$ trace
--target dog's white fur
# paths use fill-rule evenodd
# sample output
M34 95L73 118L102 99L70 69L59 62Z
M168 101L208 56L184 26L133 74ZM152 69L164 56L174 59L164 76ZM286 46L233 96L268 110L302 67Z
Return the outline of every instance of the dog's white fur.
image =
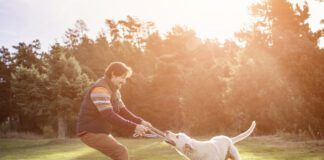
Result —
M177 133L177 134L167 131L166 134L167 141L174 143L177 151L188 159L193 160L225 160L225 158L229 157L234 160L240 160L239 152L238 151L234 144L248 137L253 131L256 124L254 120L249 129L236 137L230 138L226 136L216 136L207 141L199 141L191 138L183 133Z

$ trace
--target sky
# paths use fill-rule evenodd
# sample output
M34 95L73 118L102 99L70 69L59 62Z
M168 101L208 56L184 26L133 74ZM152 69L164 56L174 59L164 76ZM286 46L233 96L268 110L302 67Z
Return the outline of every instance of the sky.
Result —
M198 37L204 39L208 38L222 40L234 37L234 32L238 31L243 27L249 24L251 17L249 14L248 7L255 0L163 0L0 0L0 46L4 46L8 48L21 42L31 43L34 39L40 39L42 46L42 50L49 50L51 44L58 42L62 42L65 31L69 28L73 28L76 21L82 19L86 24L89 30L87 33L91 38L96 38L99 31L103 30L107 32L107 28L105 24L105 19L111 19L118 20L125 19L127 15L133 16L143 21L152 21L162 35L167 33L174 25L180 25L188 27L196 31ZM322 28L324 28L324 24L320 25L320 20L324 18L324 4L314 0L308 0L311 16L309 20L312 31ZM324 39L322 43L324 47Z

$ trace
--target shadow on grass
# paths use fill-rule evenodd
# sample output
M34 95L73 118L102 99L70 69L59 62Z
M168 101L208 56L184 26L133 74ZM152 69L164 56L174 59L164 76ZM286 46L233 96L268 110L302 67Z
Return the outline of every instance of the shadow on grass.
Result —
M109 158L100 152L95 150L92 150L92 151L84 153L84 154L68 159L69 160L88 160L92 159L99 160L105 160L109 159Z
M89 159L99 160L110 159L100 152L85 145L78 139L59 140L53 139L28 140L16 139L0 139L0 160L18 160L22 159L27 160L41 159L50 160L84 160ZM237 144L238 149L241 154L242 159L257 160L265 159L270 160L324 160L324 141L304 142L298 142L288 141L284 139L279 139L275 137L259 137L257 138L251 138ZM138 140L119 138L118 140L129 149L130 159L135 160L168 160L172 159L181 160L185 159L177 153L174 148L159 140L152 140L142 139Z
M77 140L61 140L57 139L43 140L36 140L38 141L30 140L19 140L2 140L0 144L1 149L0 152L0 160L5 159L20 159L22 158L27 160L38 159L45 159L49 160L54 159L68 159L71 157L75 157L87 153L91 152L92 150L88 148Z

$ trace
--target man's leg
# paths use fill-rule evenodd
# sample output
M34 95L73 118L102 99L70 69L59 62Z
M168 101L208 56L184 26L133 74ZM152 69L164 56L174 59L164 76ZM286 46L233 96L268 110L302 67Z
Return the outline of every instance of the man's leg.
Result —
M109 135L100 133L99 134L91 133L86 133L85 135L81 136L81 140L86 144L91 147L96 149L104 154L108 156L114 160L128 160L128 152L126 147L119 143L116 139Z

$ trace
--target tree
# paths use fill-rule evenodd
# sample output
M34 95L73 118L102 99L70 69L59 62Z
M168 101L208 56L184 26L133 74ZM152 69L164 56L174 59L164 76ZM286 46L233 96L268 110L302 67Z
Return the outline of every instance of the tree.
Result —
M181 71L176 64L168 64L160 61L156 69L155 74L152 78L148 91L150 94L146 101L149 101L151 111L151 115L147 115L150 120L152 119L152 123L157 125L160 129L168 129L172 128L178 130L181 128L184 120L183 113L182 93L182 89L184 84L184 82Z
M246 43L246 47L241 54L241 69L252 65L257 66L257 69L249 69L249 71L256 71L252 73L258 73L253 77L268 77L265 79L253 83L254 79L237 80L240 83L245 82L252 81L247 86L246 91L250 90L251 84L258 85L266 95L273 95L267 99L273 99L271 103L264 101L266 103L258 105L270 108L275 112L268 118L273 118L278 117L273 121L278 122L277 128L283 128L292 131L297 131L297 129L310 130L308 129L319 131L320 127L318 122L323 122L323 106L323 94L322 90L323 73L319 70L324 70L322 61L323 57L317 45L319 39L322 31L312 33L306 21L309 17L309 11L307 3L302 6L296 6L285 0L266 0L252 6L252 11L256 21L250 31L239 33L238 37ZM263 86L269 79L274 86ZM280 122L289 122L294 125L289 126ZM284 119L288 117L296 117L300 117L294 121L290 118ZM268 72L272 68L271 73L265 75L261 72ZM306 119L302 117L317 117L313 119ZM282 91L274 93L275 89ZM244 73L239 77L243 78ZM270 112L263 112L269 115ZM260 98L251 98L255 100ZM272 76L276 76L274 80ZM290 115L285 117L284 115Z
M184 73L185 77L185 82L183 92L183 102L185 117L185 124L187 128L191 133L200 135L208 133L214 133L226 130L229 125L223 125L230 121L229 115L230 113L224 106L225 95L227 88L227 80L229 76L229 64L230 56L224 52L219 43L211 41L207 41L197 48L196 52L193 56L193 61L189 61L190 66L186 68Z
M65 44L66 44L68 48L74 48L79 44L81 43L83 37L87 37L86 36L85 32L89 30L88 29L85 22L82 20L77 20L74 26L74 28L69 28L65 33Z
M14 52L13 53L13 66L14 68L21 65L21 66L29 68L33 65L38 69L41 71L43 66L41 59L43 57L44 53L39 53L38 50L40 49L41 45L39 40L34 40L31 44L27 44L23 42L20 43L16 46L14 46L12 47L18 51Z
M22 42L17 45L12 47L17 51L13 52L11 58L10 56L10 61L6 60L7 65L7 69L11 72L8 74L26 74L26 77L31 79L34 78L38 78L37 74L42 75L45 71L43 62L42 61L44 54L43 52L39 52L41 45L39 40L35 40L29 44ZM8 118L16 119L14 121L21 122L20 127L17 128L20 130L30 130L40 132L39 126L34 117L27 112L23 111L23 110L18 103L17 98L11 98L16 96L16 94L20 94L17 90L21 86L18 84L25 82L20 79L14 79L8 77L8 83L15 82L14 86L10 84L11 96L7 99L10 101L10 105L9 105L11 109L7 111L13 110L16 112ZM19 68L19 73L15 71ZM34 71L25 71L29 69ZM21 94L28 94L30 94L25 92ZM24 73L26 72L32 72L30 73ZM29 106L24 108L30 108ZM40 73L36 73L36 71L39 72ZM18 77L20 75L15 75ZM39 82L38 80L35 81ZM23 102L26 103L28 102Z
M47 58L48 68L48 72L49 92L50 110L55 114L55 118L53 117L51 118L57 120L58 132L58 138L65 138L67 135L67 129L75 126L76 116L84 92L89 85L90 81L86 75L81 72L81 68L79 64L73 56L68 56L66 49L58 44L53 46L49 56Z
M44 125L46 121L46 117L48 114L46 99L47 94L46 93L46 75L39 72L33 64L30 68L28 68L21 65L16 68L16 71L12 75L12 79L11 81L12 85L12 89L17 107L17 113L19 114L20 128L23 130L27 130L37 132L41 132L41 129Z
M1 47L0 50L0 91L1 89L0 98L0 123L5 121L9 118L10 120L14 114L14 106L12 103L12 97L11 82L10 84L11 79L12 67L11 68L12 60L12 56L8 49L4 47Z

